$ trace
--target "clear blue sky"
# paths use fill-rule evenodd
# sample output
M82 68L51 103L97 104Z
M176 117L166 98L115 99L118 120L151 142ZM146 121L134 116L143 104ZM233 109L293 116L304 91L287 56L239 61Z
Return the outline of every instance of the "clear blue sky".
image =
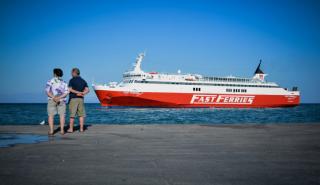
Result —
M184 72L198 73L207 75L224 76L230 75L251 77L260 58L263 59L263 70L269 74L268 80L276 82L285 87L298 86L302 94L302 102L320 102L320 1L227 1L159 1L125 1L117 0L113 1L39 0L0 0L0 73L1 77L0 102L45 102L44 87L46 82L52 75L52 68L57 67L63 68L65 74L64 78L67 82L70 78L70 71L72 67L79 67L84 78L91 84L93 79L97 82L119 81L123 72L131 67L137 54L142 51L147 50L147 56L142 66L145 71L175 72L180 69ZM93 91L87 98L87 102L98 102Z

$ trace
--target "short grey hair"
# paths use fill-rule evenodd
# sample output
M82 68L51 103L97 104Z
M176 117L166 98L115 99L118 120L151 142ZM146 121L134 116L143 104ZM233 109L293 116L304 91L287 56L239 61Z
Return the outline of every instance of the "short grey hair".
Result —
M73 67L72 72L76 72L78 76L79 74L80 76L80 70L78 68L74 68Z

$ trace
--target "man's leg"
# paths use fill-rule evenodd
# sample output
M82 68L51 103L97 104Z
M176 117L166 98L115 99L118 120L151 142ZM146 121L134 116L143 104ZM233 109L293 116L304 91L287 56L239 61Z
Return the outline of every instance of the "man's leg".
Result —
M80 118L79 116L80 131L81 132L85 131L84 130L84 121L85 117L81 116Z
M68 132L73 132L74 126L74 117L70 117L70 122Z
M66 113L66 106L65 102L62 101L58 106L58 111L60 118L60 133L63 134L64 134L64 125L66 121L65 117Z
M85 110L84 104L84 100L82 98L77 100L79 101L78 110L79 121L80 127L80 132L83 132L84 130L84 120L86 115Z
M52 135L54 134L54 116L57 112L57 108L55 102L52 101L54 100L49 100L47 106L48 117L49 129L49 133L47 134Z
M65 115L64 114L60 114L60 133L63 134L64 134L64 130L65 120Z
M75 99L71 99L69 105L69 106L70 122L68 132L70 133L74 131L74 120L76 113L77 109L77 105Z
M58 111L60 119L60 132L63 136L64 132L65 118L66 108L66 104L64 102L60 102L60 104L58 106Z
M49 134L53 134L54 132L54 115L50 115L48 116L49 130Z

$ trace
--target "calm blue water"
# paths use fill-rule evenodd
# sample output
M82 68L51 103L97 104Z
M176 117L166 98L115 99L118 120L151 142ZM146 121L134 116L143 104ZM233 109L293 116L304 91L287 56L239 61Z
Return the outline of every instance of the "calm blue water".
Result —
M96 124L179 124L218 124L229 123L233 124L238 123L316 123L316 122L320 123L320 104L303 104L297 107L291 108L237 109L226 109L206 108L196 109L198 108L178 109L156 108L110 108L102 107L98 104L86 104L87 118L87 123ZM37 125L42 121L47 119L46 110L46 104L0 104L0 125L15 125L20 124L33 125Z

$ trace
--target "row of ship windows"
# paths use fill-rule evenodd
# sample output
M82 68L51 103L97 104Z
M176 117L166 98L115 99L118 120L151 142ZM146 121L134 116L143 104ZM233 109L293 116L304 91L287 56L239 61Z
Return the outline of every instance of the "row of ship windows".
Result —
M226 89L226 92L239 92L246 93L247 91L247 89Z
M244 87L255 87L272 88L278 88L278 86L260 85L252 85L234 84L222 84L204 83L197 83L179 82L165 82L155 81L151 81L141 80L143 81L135 80L130 80L126 82L129 83L142 83L159 84L168 84L185 85L198 85L215 86L227 86Z
M123 75L123 77L141 77L143 75L133 75L125 74L127 75ZM143 76L145 76L144 74Z
M238 82L250 82L251 80L251 79L235 78L227 78L211 77L205 77L202 79L213 81L213 80L216 81L223 81Z
M247 89L226 89L226 92L239 92L246 93L247 91ZM193 91L201 91L201 88L195 88L194 86Z

